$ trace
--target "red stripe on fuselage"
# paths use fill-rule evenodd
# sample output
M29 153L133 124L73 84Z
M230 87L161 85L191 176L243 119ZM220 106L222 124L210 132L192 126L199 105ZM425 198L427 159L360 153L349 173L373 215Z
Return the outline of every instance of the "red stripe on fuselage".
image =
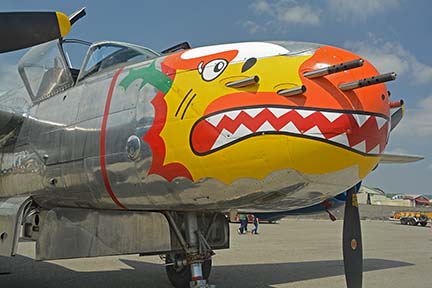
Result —
M120 68L115 74L111 82L108 93L105 105L102 123L100 139L100 164L101 168L102 176L106 189L114 203L118 206L123 209L127 209L117 198L112 189L108 176L106 168L106 161L105 157L106 149L105 145L106 135L106 129L109 113L112 97L116 82L119 76L123 69L124 68Z

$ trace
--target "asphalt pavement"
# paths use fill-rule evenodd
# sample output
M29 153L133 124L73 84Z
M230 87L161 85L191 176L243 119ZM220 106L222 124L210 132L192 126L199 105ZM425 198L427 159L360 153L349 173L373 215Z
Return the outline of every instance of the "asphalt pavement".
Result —
M231 248L227 250L218 250L214 258L210 282L218 287L311 287L330 288L345 287L341 245L342 231L342 221L330 222L329 220L283 219L277 224L260 224L260 235L237 235L237 224L231 224ZM0 275L0 286L9 288L18 287L47 288L56 287L89 287L93 288L120 287L141 287L167 288L171 287L166 277L163 263L158 256L141 257L134 255L37 262L33 261L34 255L34 242L25 242L19 244L19 254L13 260L12 265L14 272L10 274ZM364 249L364 287L394 288L399 287L432 287L432 228L406 226L386 221L362 221Z

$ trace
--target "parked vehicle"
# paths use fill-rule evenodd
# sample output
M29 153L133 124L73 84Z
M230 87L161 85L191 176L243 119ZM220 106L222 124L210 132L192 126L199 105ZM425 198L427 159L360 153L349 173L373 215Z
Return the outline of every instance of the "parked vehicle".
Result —
M393 220L399 220L402 225L409 225L416 226L420 224L422 226L426 226L428 222L432 217L432 212L429 213L425 212L397 212L396 214L395 212L391 218Z

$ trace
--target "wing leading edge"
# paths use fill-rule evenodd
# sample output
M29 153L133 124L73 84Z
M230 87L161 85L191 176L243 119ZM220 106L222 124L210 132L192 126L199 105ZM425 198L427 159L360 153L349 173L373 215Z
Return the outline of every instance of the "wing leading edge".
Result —
M424 159L424 157L423 156L413 155L406 155L388 154L382 154L381 157L380 163L385 164L398 164L409 163L419 161Z
M23 122L26 117L24 113L16 111L11 108L1 105L0 106L0 148L5 146L12 145L16 140L18 132L21 127Z

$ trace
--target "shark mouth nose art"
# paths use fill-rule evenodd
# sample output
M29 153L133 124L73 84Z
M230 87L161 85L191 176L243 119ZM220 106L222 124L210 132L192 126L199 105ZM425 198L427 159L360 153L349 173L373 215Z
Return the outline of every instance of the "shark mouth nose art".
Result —
M190 136L190 144L195 154L204 155L212 153L230 146L252 137L269 134L279 134L289 136L308 138L325 142L362 154L368 154L372 155L382 153L386 145L389 125L387 117L381 114L356 111L323 110L316 108L303 108L287 106L256 106L250 107L231 109L217 112L204 116L195 123Z

